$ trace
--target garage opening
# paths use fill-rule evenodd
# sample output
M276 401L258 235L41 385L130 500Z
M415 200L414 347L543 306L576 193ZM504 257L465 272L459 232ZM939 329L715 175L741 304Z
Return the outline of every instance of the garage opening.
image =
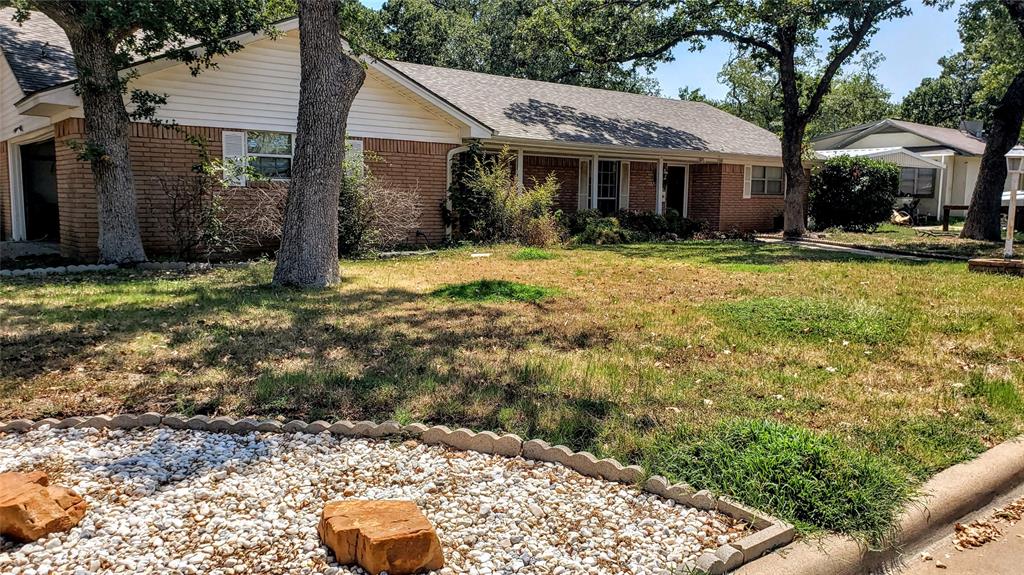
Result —
M56 175L56 164L55 143L53 139L20 146L25 230L25 239L29 241L60 242L60 229Z

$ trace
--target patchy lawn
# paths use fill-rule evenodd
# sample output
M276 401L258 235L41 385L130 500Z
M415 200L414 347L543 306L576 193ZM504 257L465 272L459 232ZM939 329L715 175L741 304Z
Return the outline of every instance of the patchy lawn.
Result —
M1002 257L1003 242L991 242L962 239L958 237L963 224L952 224L949 232L943 232L940 226L928 226L914 228L883 223L874 233L858 233L830 230L823 234L825 240L861 247L879 247L906 251L965 257ZM1024 252L1024 231L1016 231L1015 240L1018 251Z
M394 419L515 432L646 465L650 471L737 496L792 520L805 529L834 529L880 540L898 508L927 476L1022 431L1024 367L1022 280L967 272L965 263L881 261L788 246L732 242L690 242L547 251L541 259L499 246L490 258L472 258L461 249L421 258L343 263L344 284L336 290L309 293L269 288L272 264L206 273L138 272L6 280L0 287L4 307L0 336L0 419L146 410L327 419Z

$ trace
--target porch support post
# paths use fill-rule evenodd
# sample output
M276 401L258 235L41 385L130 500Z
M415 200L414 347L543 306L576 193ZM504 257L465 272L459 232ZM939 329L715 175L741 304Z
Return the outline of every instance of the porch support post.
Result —
M590 209L597 209L598 205L598 175L599 159L597 154L593 154L591 161L591 180Z
M24 206L24 183L22 177L21 145L8 142L7 147L11 215L12 235L11 239L15 241L23 241L27 240Z
M657 161L656 178L656 214L664 214L663 196L664 198L664 159L659 157Z
M521 147L517 152L516 169L516 183L517 189L521 192L525 189L524 184L524 151Z

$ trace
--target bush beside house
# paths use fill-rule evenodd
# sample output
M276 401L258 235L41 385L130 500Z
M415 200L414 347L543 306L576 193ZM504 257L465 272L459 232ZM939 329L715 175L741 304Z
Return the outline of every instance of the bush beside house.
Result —
M888 220L899 191L900 168L892 163L863 157L837 156L828 160L812 174L808 207L809 215L816 229L841 228L848 231L874 231L879 224Z

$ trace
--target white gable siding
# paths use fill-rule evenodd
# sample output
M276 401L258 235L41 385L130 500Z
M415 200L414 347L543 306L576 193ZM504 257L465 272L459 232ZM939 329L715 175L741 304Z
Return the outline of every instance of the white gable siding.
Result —
M50 122L48 118L20 115L13 105L22 98L23 94L6 60L0 51L0 141L23 135L44 127L48 126Z
M168 96L168 101L158 112L160 117L184 125L294 132L298 105L300 73L298 36L293 33L274 40L260 40L220 60L218 68L206 70L194 78L184 64L143 75L131 86ZM455 143L461 142L461 129L409 95L400 92L371 70L355 100L347 122L349 136Z
M907 132L901 132L899 133L888 133L870 134L843 147L856 149L867 148L902 147L933 146L938 145L936 142Z

